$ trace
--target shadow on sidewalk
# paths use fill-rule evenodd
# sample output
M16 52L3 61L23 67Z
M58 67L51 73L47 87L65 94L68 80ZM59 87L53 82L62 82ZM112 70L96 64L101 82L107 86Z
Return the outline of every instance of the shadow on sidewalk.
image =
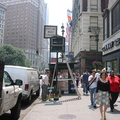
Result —
M45 106L52 105L62 105L63 102L69 102L77 100L80 100L78 97L77 98L73 98L62 100L55 101L52 99L50 99L46 101L41 101L35 104L44 104Z
M120 114L120 111L116 109L114 109L114 112L108 111L108 113L113 114Z

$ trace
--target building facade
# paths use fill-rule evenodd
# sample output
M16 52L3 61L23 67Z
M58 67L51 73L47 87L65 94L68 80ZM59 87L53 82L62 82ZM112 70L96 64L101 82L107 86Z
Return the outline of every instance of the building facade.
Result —
M120 0L109 0L108 9L105 10L103 14L103 27L104 25L103 30L104 31L103 38L103 45L102 49L103 53L103 63L104 61L106 66L105 66L107 70L114 70L116 74L117 73L120 73Z
M4 33L5 19L5 12L6 10L5 5L4 5L0 3L0 45L1 47L4 43Z
M22 49L25 53L27 57L31 62L32 63L32 67L36 67L39 69L40 69L43 61L44 61L41 55L42 55L44 51L43 50L42 48L44 39L44 32L43 34L44 28L44 6L45 8L44 0L0 0L0 2L6 5L6 9L5 21L4 44L10 44L14 46Z
M100 69L102 60L102 51L103 33L103 20L102 16L103 10L107 7L108 1L109 0L74 0L73 3L73 10L72 31L72 40L71 38L72 44L72 50L74 53L74 61L79 62L79 69L78 69L80 73L82 73L87 69L91 70L95 68L98 69ZM95 63L97 64L92 64ZM98 65L99 62L99 67Z

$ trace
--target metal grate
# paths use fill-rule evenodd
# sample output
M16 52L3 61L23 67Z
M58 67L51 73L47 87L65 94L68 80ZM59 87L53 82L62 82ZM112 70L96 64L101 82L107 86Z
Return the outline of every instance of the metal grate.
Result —
M71 114L65 114L61 115L57 118L64 119L72 119L76 118L76 116Z

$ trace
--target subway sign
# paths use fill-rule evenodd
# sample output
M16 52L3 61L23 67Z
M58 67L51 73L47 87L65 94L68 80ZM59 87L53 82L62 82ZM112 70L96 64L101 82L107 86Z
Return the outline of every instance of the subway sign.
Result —
M104 46L102 49L103 53L104 52L114 47L115 46L116 46L120 45L120 38L115 39L114 41L112 41Z

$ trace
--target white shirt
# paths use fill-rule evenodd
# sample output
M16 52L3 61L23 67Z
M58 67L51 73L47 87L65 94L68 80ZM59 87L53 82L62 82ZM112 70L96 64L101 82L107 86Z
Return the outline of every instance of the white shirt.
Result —
M97 85L98 79L96 79L90 86L89 88L93 88L97 87ZM93 75L91 75L88 77L88 81L90 81L93 77ZM90 84L92 81L89 83Z
M100 79L100 73L96 73L95 76L96 77L98 78L96 79Z
M48 85L49 83L49 78L46 74L43 78L43 83L44 85Z
M63 81L62 78L61 74L60 76L57 76L58 80L59 81Z

